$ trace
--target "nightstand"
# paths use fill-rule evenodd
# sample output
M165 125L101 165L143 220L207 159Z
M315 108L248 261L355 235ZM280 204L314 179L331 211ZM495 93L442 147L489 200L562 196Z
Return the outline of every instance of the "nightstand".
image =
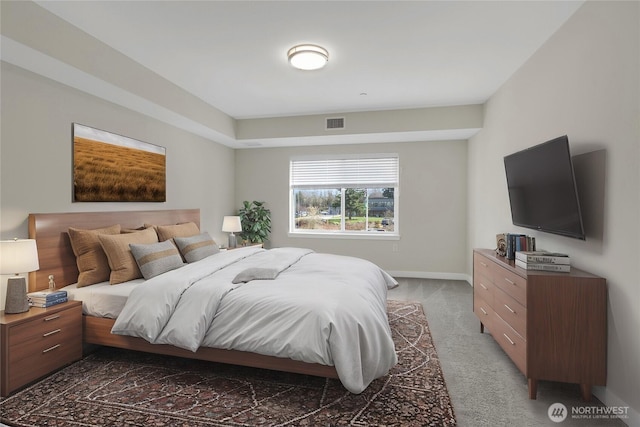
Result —
M78 301L70 301L47 308L40 308L32 307L27 312L15 314L6 314L0 310L0 395L5 397L15 390L64 366L82 358L82 303Z
M259 247L263 247L264 243L262 242L253 242L245 245L239 244L234 248L224 248L224 250L231 250L243 248L248 247L252 247L254 246Z

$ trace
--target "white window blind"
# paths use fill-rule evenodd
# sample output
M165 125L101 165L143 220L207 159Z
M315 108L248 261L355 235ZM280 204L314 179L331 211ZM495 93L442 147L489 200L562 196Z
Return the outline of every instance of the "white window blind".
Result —
M383 187L398 187L399 178L398 155L384 155L386 157L344 158L301 160L292 160L290 168L290 181L291 187L300 188L360 188Z

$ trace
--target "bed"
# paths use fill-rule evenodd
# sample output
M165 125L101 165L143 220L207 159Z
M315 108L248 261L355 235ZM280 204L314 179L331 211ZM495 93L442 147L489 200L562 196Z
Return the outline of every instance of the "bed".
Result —
M236 278L248 271L256 271L252 262L262 260L262 265L281 250L287 256L300 257L291 267L284 268L274 280L247 280L227 289L207 330L203 345L191 348L194 344L174 345L172 341L141 339L146 333L123 331L119 327L125 318L135 325L136 310L118 311L112 316L85 314L83 318L83 342L87 343L190 358L339 379L350 392L359 393L374 379L385 374L397 361L386 316L386 286L391 286L392 279L381 270L366 265L364 260L283 248L266 251L260 248L245 248L221 253L147 280L142 279L113 286L102 284L108 288L119 288L131 306L138 297L138 308L156 294L143 294L137 290L154 283L154 289L169 288L166 281L198 274L207 280L220 275L227 284L232 276ZM144 224L175 224L192 222L200 227L200 213L198 209L174 210L36 214L29 214L29 236L37 241L40 269L30 274L30 291L47 289L49 276L53 274L58 288L70 285L71 295L79 274L68 231L70 227L91 230L118 224L123 228L135 229ZM349 310L366 312L362 321L355 317L352 326L348 320L318 326L326 335L327 348L324 355L308 357L291 348L285 337L272 338L279 343L278 351L260 348L243 343L242 336L230 336L220 328L227 324L231 330L256 330L275 319L274 323L290 325L298 322L286 319L289 312L301 312L300 303L306 314L315 304L314 299L327 301L328 306L340 308L347 301L358 298L357 294L363 296L372 309L362 310L352 305ZM373 277L371 287L358 277L349 279L358 282L358 291L354 293L345 287L347 297L330 299L324 294L337 293L328 278L342 280L338 273L356 269L351 263L371 269L363 278ZM215 265L225 259L226 270L217 270L213 273L203 273L204 261ZM302 292L296 289L302 282L316 282L319 289ZM348 359L355 359L357 354L363 372L353 373ZM288 292L275 298L268 293L277 286ZM375 330L369 340L364 326L375 322ZM289 294L308 295L308 301L296 302ZM250 309L244 308L244 298L249 298ZM323 340L322 335L316 332L316 340ZM381 309L384 317L384 326L380 320ZM346 336L347 331L355 331L353 336ZM223 335L224 345L217 346ZM267 304L267 312L259 308ZM129 295L126 285L133 289ZM306 277L315 280L299 280ZM354 343L352 347L342 343ZM323 269L322 264L331 264Z

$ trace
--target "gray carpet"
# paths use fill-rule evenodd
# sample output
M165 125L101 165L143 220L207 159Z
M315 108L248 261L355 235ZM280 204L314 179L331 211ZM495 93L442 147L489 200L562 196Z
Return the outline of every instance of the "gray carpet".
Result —
M527 381L517 368L488 333L481 334L478 320L472 312L472 288L467 282L425 279L401 279L399 287L389 291L388 299L422 301L444 374L446 383L451 396L458 424L464 426L625 426L621 419L589 418L573 418L571 413L572 408L603 406L594 396L591 402L586 403L581 400L579 385L539 381L537 400L528 399ZM562 423L552 422L546 412L553 403L561 403L567 407L569 415Z

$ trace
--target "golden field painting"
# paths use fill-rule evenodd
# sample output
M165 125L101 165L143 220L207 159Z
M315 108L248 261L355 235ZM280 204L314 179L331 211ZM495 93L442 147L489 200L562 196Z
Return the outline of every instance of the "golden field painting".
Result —
M166 156L163 148L129 138L74 123L73 177L74 183L74 202L166 202Z

